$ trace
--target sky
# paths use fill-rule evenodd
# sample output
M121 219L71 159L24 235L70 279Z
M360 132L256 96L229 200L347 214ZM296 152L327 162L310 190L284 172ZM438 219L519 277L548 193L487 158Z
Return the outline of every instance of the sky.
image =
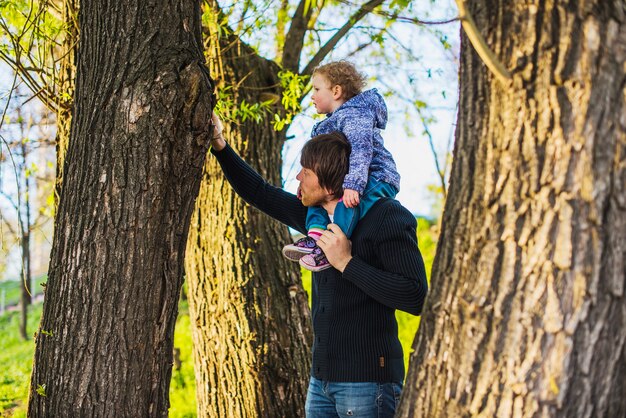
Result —
M393 156L401 177L400 192L396 198L414 214L432 218L440 215L433 205L437 199L428 189L428 185L440 185L439 179L427 137L424 133L424 125L414 111L415 105L406 100L416 98L428 104L423 113L434 119L427 124L439 157L438 161L442 167L451 153L454 139L458 93L458 63L460 35L460 24L456 21L449 24L417 29L412 25L400 26L393 35L413 45L414 63L407 62L394 73L392 67L389 71L370 58L349 58L356 65L358 70L369 76L368 88L376 88L383 94L392 92L386 99L389 116L387 127L382 133L386 146ZM285 145L283 155L284 162L283 173L284 188L294 193L297 188L296 175L300 167L298 163L299 152L306 140L310 138L311 128L318 119L314 119L315 111L308 96L303 103L304 113L296 118L287 135L294 137ZM422 2L424 20L435 21L453 18L457 14L453 2L439 1L435 5L430 2ZM351 45L339 46L324 62L346 58L345 51ZM444 49L441 39L446 40L450 48Z

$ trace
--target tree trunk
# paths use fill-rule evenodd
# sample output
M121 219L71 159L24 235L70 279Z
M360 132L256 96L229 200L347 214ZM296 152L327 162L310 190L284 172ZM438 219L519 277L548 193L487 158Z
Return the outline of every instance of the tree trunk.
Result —
M198 417L258 417L303 416L310 364L311 323L306 295L302 289L298 265L282 258L280 248L291 240L288 229L252 208L235 195L214 159L209 158L205 167L205 176L197 202L189 237L186 262L190 312L192 318L198 409ZM278 67L272 62L262 59L250 48L235 37L222 36L219 46L214 38L208 48L212 70L222 81L222 90L231 96L235 108L242 103L255 104L270 96L279 97ZM271 183L280 186L281 152L286 133L273 131L271 114L263 115L259 123L234 114L232 108L223 110L236 120L225 125L225 136L229 143Z
M21 237L21 272L20 331L20 335L24 341L29 340L27 329L28 323L28 308L32 302L31 292L32 292L31 268L30 263L31 259L30 255L30 239L32 227L31 223L30 208L31 191L30 184L31 180L27 174L30 150L27 138L22 128L22 140L19 147L22 160L20 173L23 183L23 209L20 207L17 213L21 220L18 224Z
M513 73L513 85L504 87L490 75L463 36L460 76L461 88L453 173L432 280L433 286L421 323L398 417L621 417L626 416L626 304L624 298L626 247L626 71L626 7L624 1L542 1L522 6L515 2L483 1L467 3L489 45Z
M22 226L29 229L23 232L22 237L21 248L22 258L21 280L20 321L20 335L24 341L30 340L27 330L28 320L28 306L31 305L32 300L31 293L33 290L33 285L31 276L30 259L30 231L30 216L27 215L27 224ZM26 205L26 211L29 211L29 205L27 200Z
M166 416L169 407L168 394L172 365L173 333L182 278L185 245L194 200L197 195L208 144L212 88L203 66L199 3L185 0L173 6L165 2L108 4L101 1L82 3L79 18L81 32L73 119L58 210L43 315L37 339L28 416L149 417Z
M61 0L59 7L62 11L62 17L65 30L65 36L61 45L60 64L60 70L58 76L57 89L58 87L57 101L58 109L56 121L57 132L56 133L56 178L54 194L55 209L58 205L60 196L63 177L63 171L65 158L69 141L72 116L72 100L74 92L76 69L76 54L79 31L77 18L79 7L78 0Z

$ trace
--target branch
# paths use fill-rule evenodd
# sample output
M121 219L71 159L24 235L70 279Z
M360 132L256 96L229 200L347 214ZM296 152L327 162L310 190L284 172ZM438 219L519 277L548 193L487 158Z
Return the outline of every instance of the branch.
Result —
M361 51L367 48L372 45L377 41L374 40L378 37L381 37L384 33L388 33L388 28L384 28L379 30L378 34L376 36L372 36L369 41L361 44L354 50L347 54L348 58L357 54Z
M376 10L378 11L373 11L373 13L380 16L384 16L390 19L395 21L407 23L411 23L417 25L423 25L427 26L434 25L439 25L448 24L459 20L458 17L450 19L438 21L427 21L415 18L408 17L400 15L396 13L392 13L382 10ZM352 6L356 6L355 4L347 0L337 0L341 3Z
M292 18L290 26L285 38L282 60L282 64L283 68L291 71L297 73L299 69L302 50L304 46L304 38L313 12L313 8L310 1L305 0L301 0Z
M324 44L307 65L301 73L301 75L311 75L315 67L317 67L323 60L335 47L341 39L345 36L348 31L354 27L356 23L378 6L383 3L383 0L371 0L364 5L354 14L347 21L331 38L325 45Z
M16 212L19 212L19 208L17 204L14 201L11 196L4 192L5 191L0 191L0 196L4 197L9 203L12 208L16 210Z
M421 109L418 106L416 109L424 127L424 131L427 135L430 148L431 151L442 190L444 201L447 200L447 190L445 178L445 171L442 171L439 162L439 157L434 145L434 140L427 123L426 119L422 113Z
M510 74L487 45L484 39L478 30L472 17L465 5L464 0L455 0L458 8L461 21L463 28L471 43L482 60L501 83L507 87L511 81L511 76Z
M2 224L0 224L5 226L8 228L10 235L14 237L18 242L19 240L19 236L17 232L13 227L11 223L7 221L7 220L0 211L0 220L2 220Z

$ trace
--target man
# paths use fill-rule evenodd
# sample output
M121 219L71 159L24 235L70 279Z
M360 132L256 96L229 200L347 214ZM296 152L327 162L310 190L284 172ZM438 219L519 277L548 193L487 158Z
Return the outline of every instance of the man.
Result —
M374 205L356 227L350 241L336 224L330 224L317 242L333 268L313 273L312 288L312 314L314 333L311 375L305 409L308 418L346 416L363 417L393 417L399 398L404 376L403 352L399 341L395 310L399 309L415 315L420 314L427 291L427 283L423 260L417 246L415 217L394 199L382 198ZM292 228L306 234L307 206L322 206L328 213L331 220L340 195L343 178L348 171L350 145L340 132L313 137L303 148L301 158L302 169L296 177L300 183L297 196L267 183L230 148L223 138L221 120L213 114L214 134L211 142L213 155L217 158L227 179L238 194L250 204Z

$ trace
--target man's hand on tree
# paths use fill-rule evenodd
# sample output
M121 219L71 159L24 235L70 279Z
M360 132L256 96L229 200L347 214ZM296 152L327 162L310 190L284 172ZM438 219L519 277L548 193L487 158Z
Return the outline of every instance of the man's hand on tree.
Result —
M221 120L214 111L211 118L213 129L212 136L210 142L211 147L216 151L220 151L227 146L222 134L223 130L223 125Z

